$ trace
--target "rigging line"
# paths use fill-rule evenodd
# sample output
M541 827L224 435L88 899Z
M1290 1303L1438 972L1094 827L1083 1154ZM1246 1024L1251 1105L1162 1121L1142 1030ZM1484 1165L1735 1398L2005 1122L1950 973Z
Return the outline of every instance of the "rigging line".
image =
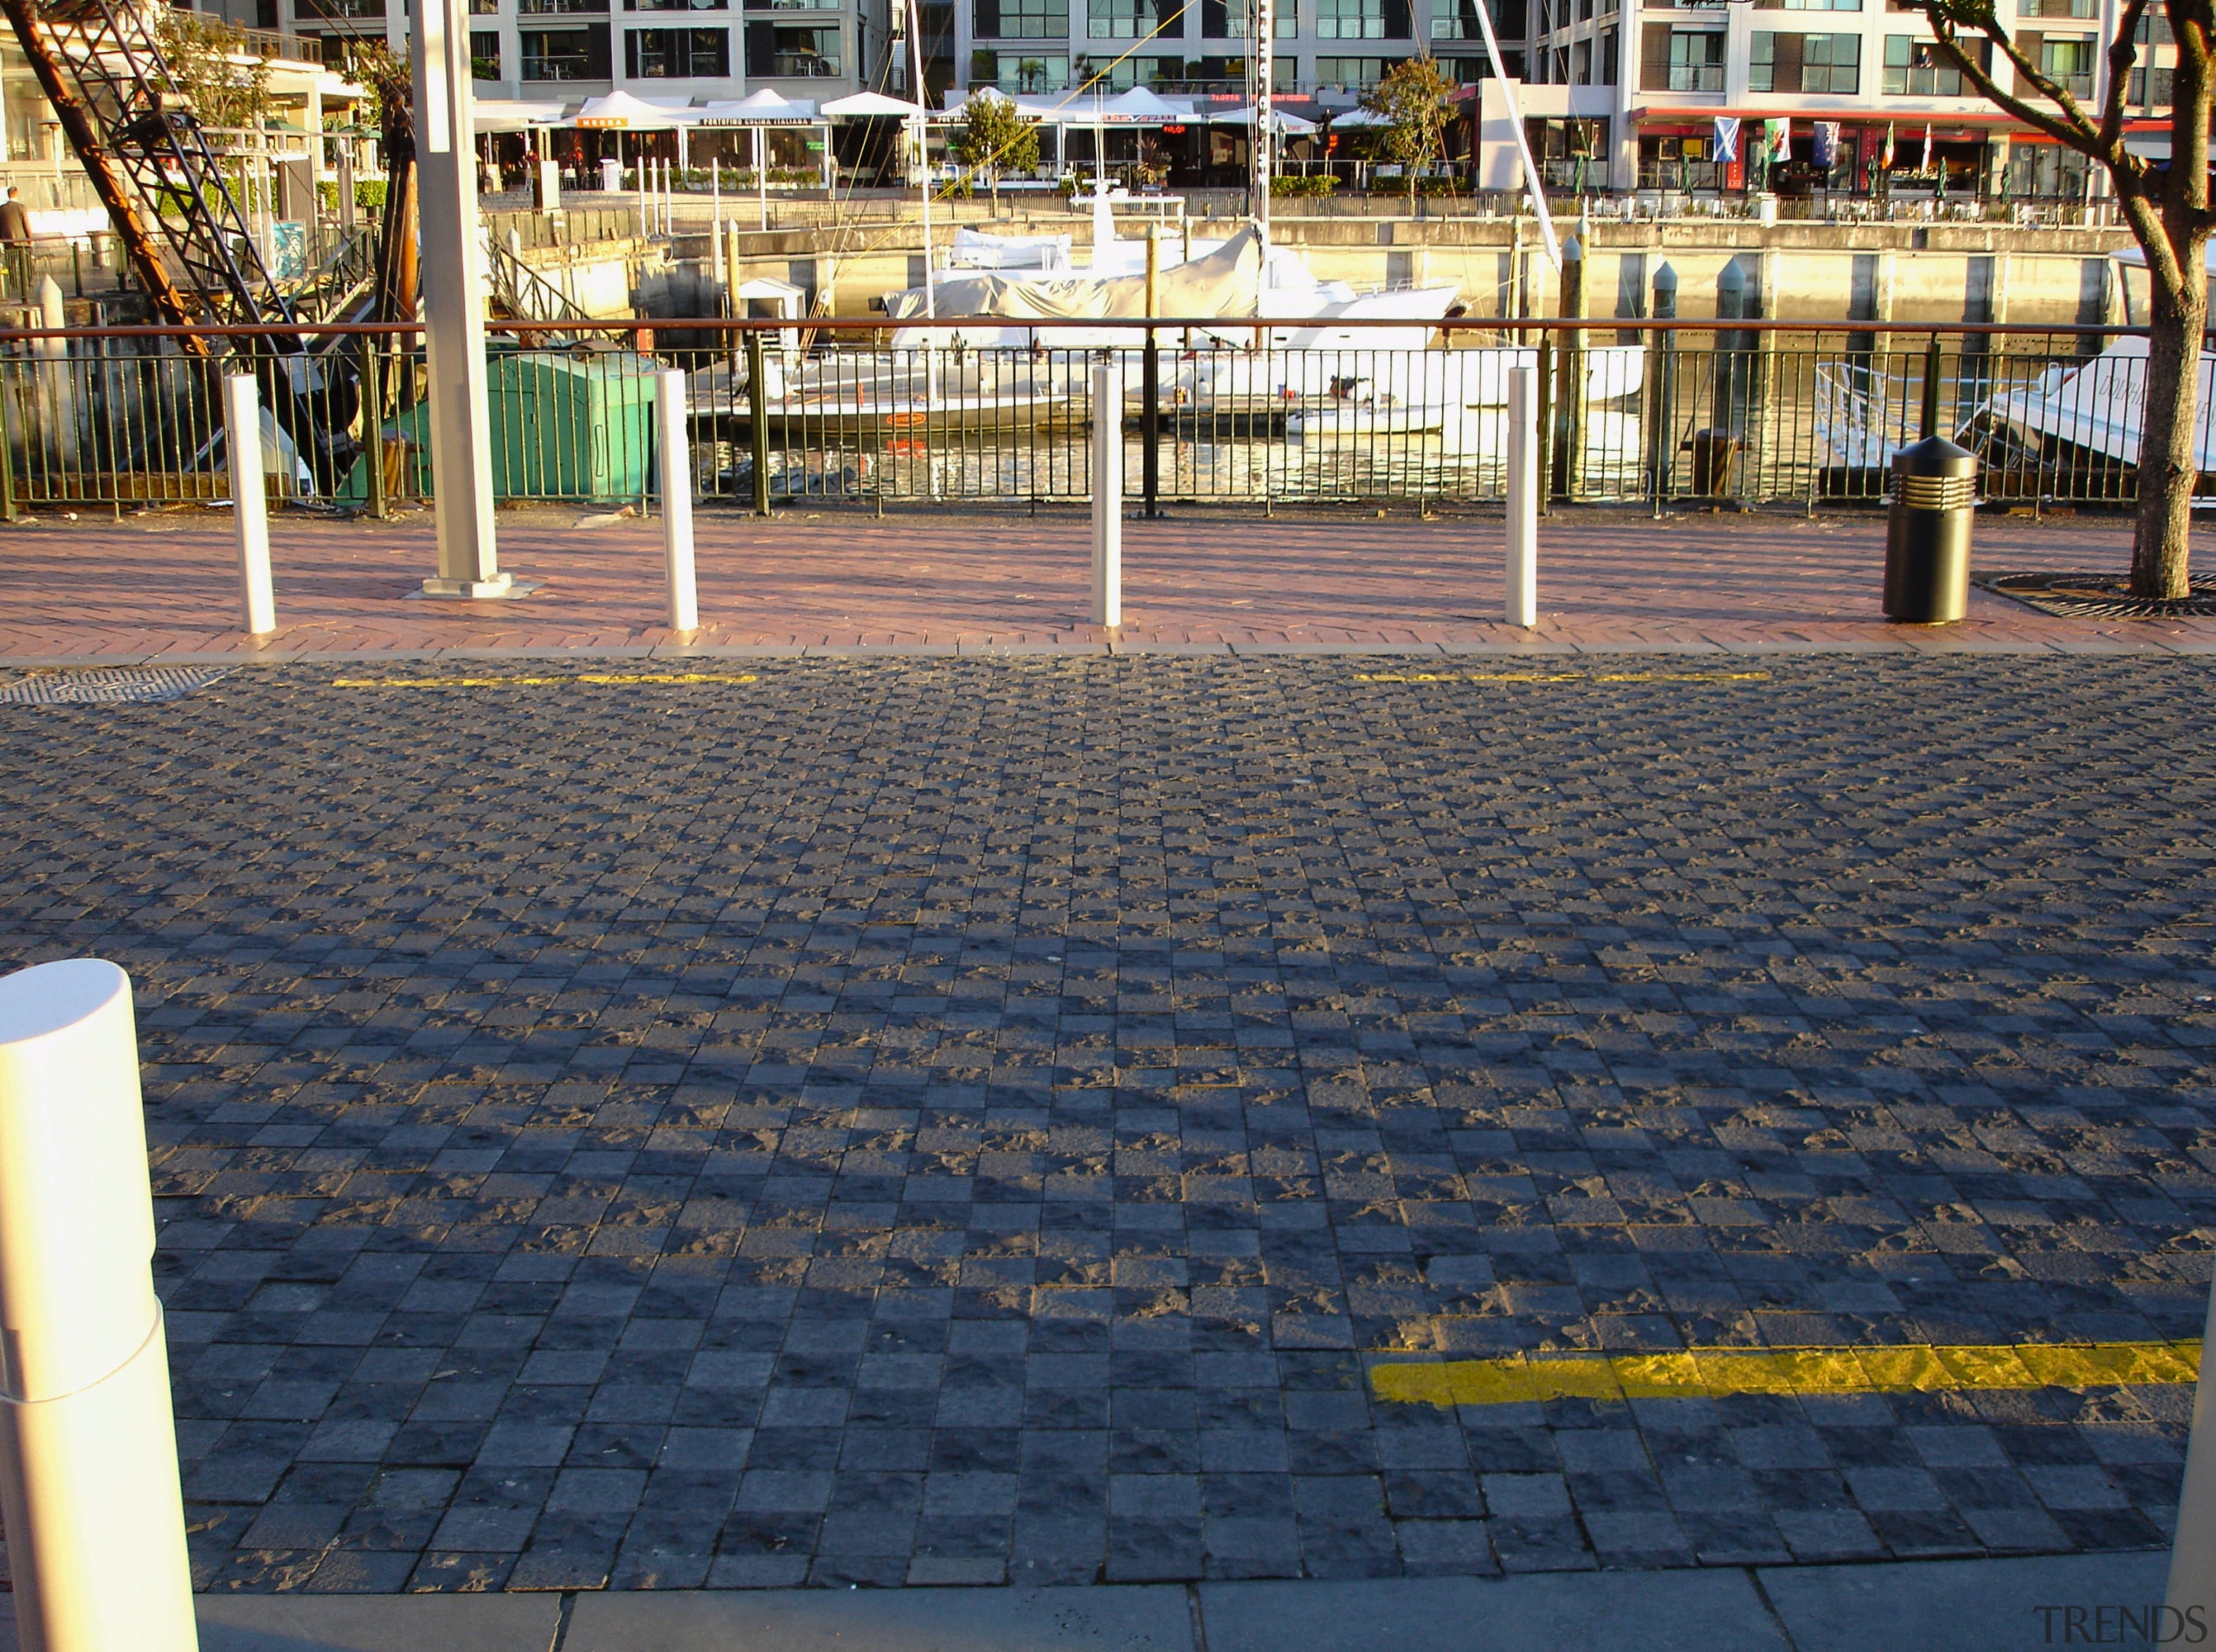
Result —
M900 237L906 225L896 219L892 226L863 245L841 240L830 255L835 259L849 256L864 257L880 250L894 239ZM1083 93L1118 65L1133 56L1141 48L1163 36L1169 26L1165 20L1108 63L1064 99ZM834 222L832 227L835 237L860 232L860 225ZM953 200L953 190L962 180L951 180L940 188L934 198L942 201ZM889 75L892 52L890 47L879 67ZM917 87L918 100L924 95L922 87ZM926 106L926 121L930 114Z

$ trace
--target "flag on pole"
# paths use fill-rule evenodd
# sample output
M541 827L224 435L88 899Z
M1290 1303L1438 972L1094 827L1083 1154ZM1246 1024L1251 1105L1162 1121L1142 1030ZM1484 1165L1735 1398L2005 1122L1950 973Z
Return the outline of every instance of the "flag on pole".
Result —
M1833 121L1816 121L1813 125L1813 160L1817 168L1828 171L1836 164L1842 123Z
M1720 164L1728 165L1737 160L1742 121L1736 117L1718 116L1714 119L1715 161Z
M1933 167L1933 134L1931 124L1927 122L1923 140L1923 156L1921 170L1928 173Z
M1896 162L1896 150L1894 124L1888 122L1881 157L1881 164L1886 170L1892 169Z
M1781 163L1789 158L1790 123L1788 119L1776 119L1765 121L1765 157L1774 163Z

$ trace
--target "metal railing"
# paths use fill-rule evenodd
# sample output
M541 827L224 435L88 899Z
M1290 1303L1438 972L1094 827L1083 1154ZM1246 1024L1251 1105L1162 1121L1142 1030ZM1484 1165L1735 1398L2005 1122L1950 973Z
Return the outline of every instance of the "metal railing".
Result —
M662 486L652 431L653 373L665 365L687 370L696 497L756 510L799 499L886 508L929 501L1033 506L1079 502L1092 494L1089 430L1103 416L1122 424L1127 492L1150 511L1176 502L1252 507L1343 501L1483 505L1504 498L1508 370L1536 365L1543 382L1542 456L1550 502L1817 508L1882 500L1892 455L1924 434L1951 434L1981 454L1982 498L2020 505L2123 505L2131 502L2146 363L2143 330L1629 319L1337 323L1324 345L1291 348L1285 326L1212 319L1036 324L1015 344L979 344L977 320L888 328L882 321L594 320L588 337L573 318L490 324L490 410L495 491L501 498L650 503ZM227 498L219 389L224 366L184 353L172 327L0 331L0 509L178 502ZM396 325L303 327L316 352L283 365L263 360L265 472L274 497L316 507L383 512L432 492L420 331ZM1110 352L1125 359L1124 407L1092 406L1088 368ZM2216 409L2202 408L2198 448L2216 453ZM256 329L219 335L236 347Z

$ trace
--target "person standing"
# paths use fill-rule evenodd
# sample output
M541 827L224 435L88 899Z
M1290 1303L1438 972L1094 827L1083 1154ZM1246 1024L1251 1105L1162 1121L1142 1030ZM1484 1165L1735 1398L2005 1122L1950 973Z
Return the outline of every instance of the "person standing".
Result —
M18 188L9 187L4 202L0 202L0 252L4 252L9 284L19 299L26 304L32 300L30 254L33 239L28 213L20 200Z

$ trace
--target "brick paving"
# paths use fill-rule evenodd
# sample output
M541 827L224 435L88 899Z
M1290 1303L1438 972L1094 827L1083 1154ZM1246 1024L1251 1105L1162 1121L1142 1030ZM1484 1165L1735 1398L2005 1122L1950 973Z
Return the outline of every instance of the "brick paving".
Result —
M1965 624L1936 631L1886 626L1878 614L1884 520L1875 511L1817 517L1691 516L1658 524L1639 515L1581 511L1548 519L1541 533L1541 625L1530 633L1502 626L1501 520L1316 513L1269 521L1187 513L1127 526L1125 625L1113 635L1086 624L1088 531L1082 514L791 512L768 524L723 511L699 517L700 633L682 639L663 628L660 524L632 520L579 528L577 511L502 512L502 566L544 585L522 602L450 604L404 600L436 560L427 517L384 524L279 516L272 530L279 631L259 641L240 636L229 520L206 510L42 524L0 535L0 660L86 660L487 650L634 652L884 647L939 650L1404 646L1454 649L2206 649L2216 647L2216 620L2139 623L2060 620L1980 591ZM2128 561L2129 524L2116 516L2054 520L1982 518L1976 527L1979 565L2003 571L2122 568Z
M508 1590L1395 1575L2130 1549L2164 1541L2192 1394L2176 1387L1421 1408L1375 1400L1369 1364L1519 1350L2164 1338L2199 1334L2216 1214L2210 839L2216 782L2200 659L1769 658L1749 677L1656 659L1536 681L1378 681L1375 663L1323 657L766 659L749 684L346 690L308 664L242 672L160 706L0 706L0 766L11 801L0 925L8 964L93 952L138 981L168 1321L199 1581L215 1591Z

